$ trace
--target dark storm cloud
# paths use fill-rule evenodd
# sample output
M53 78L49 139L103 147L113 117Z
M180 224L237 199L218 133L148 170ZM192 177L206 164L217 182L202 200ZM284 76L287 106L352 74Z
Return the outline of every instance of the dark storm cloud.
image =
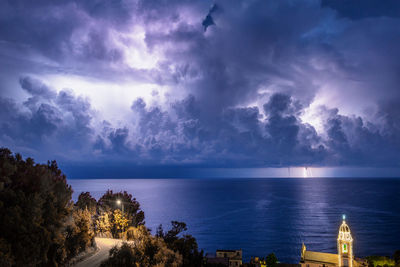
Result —
M58 128L62 121L62 115L60 110L49 102L49 100L54 99L57 94L39 80L29 77L21 77L20 82L21 88L27 91L31 96L22 104L30 110L24 112L21 106L20 108L15 101L11 99L2 98L2 113L10 115L3 117L1 128L2 128L3 138L11 138L19 142L25 143L26 145L36 147L38 148L46 136L51 136Z
M203 21L202 24L204 28L204 31L206 31L209 26L215 25L215 23L213 19L212 14L219 10L218 6L215 3L210 9L209 13L207 15Z
M400 106L397 98L393 100L381 103L379 113L378 111L377 120L382 121L384 124L383 130L382 128L381 131L388 139L394 142L398 145L400 144Z
M274 113L272 113L268 120L268 124L266 126L267 131L271 137L273 142L278 147L277 151L279 151L284 155L290 154L293 149L295 149L298 142L297 136L299 131L299 127L295 116L291 115L282 116L281 112L286 111L287 107L281 105L283 104L285 105L288 103L281 103L274 101L275 96L273 96L270 102L267 106L269 106L273 108ZM278 106L274 108L274 105L278 105Z
M343 1L329 0L322 0L322 6L332 8L336 10L340 16L347 17L351 19L361 19L371 17L379 17L383 16L394 17L400 17L400 2L396 0L379 1L373 0L347 0Z
M118 128L110 133L108 136L108 138L111 142L111 149L116 152L119 153L123 152L126 150L127 146L127 140L128 134L129 132L127 128Z
M172 104L173 109L169 112L161 111L160 107L148 107L142 99L137 99L132 105L132 110L137 116L138 121L135 125L136 131L128 144L128 130L113 130L111 134L105 134L96 144L99 153L108 153L112 150L128 152L143 163L150 164L157 160L162 164L175 164L215 166L258 166L267 164L271 166L281 166L287 164L296 165L306 163L310 165L324 160L325 152L324 147L312 127L301 123L298 118L299 109L288 95L277 94L272 96L269 102L265 106L277 112L272 113L267 119L262 120L263 115L259 111L257 107L239 108L230 108L220 114L216 114L212 124L203 119L201 113L201 103L193 96L189 96L185 99ZM287 99L284 109L278 100L276 99ZM104 143L111 143L108 148ZM118 143L117 149L113 146Z
M131 16L136 7L135 2L125 1L85 1L63 0L57 2L44 0L40 1L32 1L19 0L15 1L0 1L0 54L1 60L6 62L12 59L12 65L17 65L22 73L52 73L79 74L89 76L108 77L112 78L121 77L122 73L127 72L136 79L147 75L135 70L116 71L108 66L111 64L119 64L123 59L123 52L112 40L112 28L116 27L123 32L130 26ZM22 75L18 71L11 71L15 76ZM3 71L11 72L7 69Z
M2 1L0 8L1 9L0 24L0 35L3 41L26 45L47 55L53 57L63 56L62 45L71 35L74 29L84 22L84 18L79 13L74 4L66 1L61 1L55 6L48 1Z
M256 107L230 108L216 115L211 123L202 116L202 104L192 95L180 101L173 102L169 111L163 111L161 107L148 105L140 98L133 102L131 107L136 119L132 124L135 130L131 133L128 127L114 128L107 122L103 122L103 130L94 138L95 129L91 125L90 104L80 97L76 97L67 91L62 90L49 100L42 100L29 112L22 112L12 100L2 99L0 114L3 119L1 126L2 140L11 139L20 146L32 149L51 151L52 148L65 148L66 144L72 150L78 145L91 147L99 159L106 159L114 154L112 162L119 159L133 160L138 164L150 165L159 164L166 166L173 164L182 164L192 166L243 166L254 167L258 166L315 165L325 164L369 166L392 166L398 159L398 144L392 142L375 129L365 124L360 117L348 117L338 114L338 110L324 109L326 137L319 136L312 126L301 122L300 116L304 108L288 94L274 93L264 105L264 115ZM53 92L40 81L26 77L21 79L21 86L27 87L33 92L53 96ZM388 162L387 154L391 156Z
M397 165L400 159L398 141L391 140L387 133L380 131L374 126L359 117L350 117L339 115L337 109L329 110L329 115L325 125L326 131L328 136L327 143L330 150L331 160L338 165L346 165L386 166L393 166ZM398 134L398 130L392 131L389 134Z
M88 40L80 47L78 51L80 55L83 59L89 60L94 59L102 61L111 62L119 61L122 57L122 53L119 49L113 48L108 46L108 32L97 29L95 29L88 33Z
M14 73L19 77L19 90L25 94L17 100L2 94L0 110L0 139L2 144L49 157L62 157L66 161L91 160L100 164L106 161L122 161L134 165L195 166L336 166L341 165L368 166L398 166L400 146L400 93L398 86L400 82L400 22L396 13L399 7L396 0L377 5L370 1L245 1L64 1L3 1L0 5L0 53L6 54L4 47L19 47L7 59L18 56L18 49L23 50L29 59L46 58L41 66L56 66L52 73L83 73L117 83L126 79L135 79L170 88L166 103L153 102L142 98L132 99L129 114L121 114L121 120L111 121L96 117L96 111L89 100L57 85L47 86L46 82L23 73L35 73L37 66L24 60L22 71ZM163 57L150 69L138 70L125 65L124 60L134 56L125 53L115 39L120 38L123 45L132 45L128 39L129 31L134 26L142 26L147 52L161 52ZM326 97L317 115L323 125L318 130L302 118L312 102Z
M21 88L25 90L33 96L36 97L41 97L45 99L50 99L55 98L56 94L54 91L53 91L40 81L36 79L35 79L28 76L21 78L20 81Z
M302 40L304 35L318 26L326 12L318 10L316 4L293 3L288 1L281 1L274 4L262 1L256 1L248 4L236 3L222 1L217 4L225 10L218 15L218 27L210 28L205 34L197 28L182 22L173 30L167 32L149 31L146 35L146 41L150 47L170 45L178 48L168 50L170 64L181 64L187 66L188 72L195 75L182 77L178 82L187 88L207 106L210 113L221 112L222 108L253 101L258 97L258 90L263 87L276 86L273 90L282 91L293 94L305 101L310 101L317 89L308 76L316 71L304 55L309 54L317 48ZM180 49L181 43L184 48Z
M2 121L0 125L0 139L2 143L9 143L10 146L19 148L42 159L44 154L53 154L60 150L65 151L65 157L68 158L70 153L78 148L82 149L82 153L88 145L87 142L91 140L92 130L91 126L92 116L89 114L92 112L90 104L87 100L81 97L77 97L67 90L62 90L58 93L39 80L27 76L20 79L21 88L27 91L31 96L21 105L11 99L1 98L0 114L2 114Z

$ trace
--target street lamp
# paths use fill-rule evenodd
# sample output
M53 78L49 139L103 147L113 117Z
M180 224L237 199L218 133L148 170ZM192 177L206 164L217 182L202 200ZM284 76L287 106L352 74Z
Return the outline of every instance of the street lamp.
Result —
M122 213L124 213L124 206L122 202L120 202L122 201L118 199L117 201L117 205L121 205L122 207Z
M119 199L117 199L116 203L118 204L116 205L121 205L122 207L122 215L124 215L124 206L123 202ZM124 226L122 226L122 232L124 232Z

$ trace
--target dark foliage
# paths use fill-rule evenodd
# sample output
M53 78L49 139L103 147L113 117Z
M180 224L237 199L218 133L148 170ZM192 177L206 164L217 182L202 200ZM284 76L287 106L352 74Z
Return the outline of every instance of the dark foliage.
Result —
M393 256L394 262L395 260L396 267L400 267L400 250L396 250L393 255Z
M75 205L78 208L82 210L84 210L86 207L93 216L96 213L97 203L96 199L91 196L89 192L83 192L79 195L78 200Z
M128 218L128 226L132 226L137 227L140 225L144 225L145 223L144 219L145 219L144 213L141 209L138 201L125 191L123 192L114 193L112 190L108 190L98 201L99 208L101 212L107 212L112 211L116 209L122 209L123 204L124 213ZM120 200L121 204L120 205L116 202Z
M70 204L72 189L66 183L66 179L57 166L55 161L50 162L46 165L34 163L33 159L27 158L25 162L18 153L14 157L9 149L0 149L0 181L4 184L0 194L0 237L2 247L10 262L15 262L16 265L35 265L48 264L55 265L65 260L67 256L64 247L64 224L71 211Z
M371 256L367 256L366 259L368 263L368 266L370 267L387 266L385 267L391 266L395 266L395 260L390 258L391 257L373 255Z
M201 266L203 262L203 251L198 251L198 245L196 240L193 236L189 235L180 235L187 230L187 225L183 222L173 221L171 222L172 228L165 233L161 225L158 227L156 235L158 237L163 238L168 248L182 255L183 259L183 266Z
M84 251L88 248L94 246L94 233L91 214L86 207L84 210L80 209L73 210L72 218L71 222L67 225L66 230L66 240L65 242L68 255L72 256Z
M135 264L137 260L131 247L131 246L126 243L124 243L120 248L114 247L109 252L110 256L108 260L107 260L101 264L102 267L109 266L135 266Z
M85 226L90 225L90 216L82 219L83 213L73 214L73 206L71 200L72 188L67 185L65 176L58 167L55 161L44 164L35 164L33 159L29 158L23 160L20 154L12 155L10 150L1 147L0 155L0 266L55 266L62 265L78 251L90 244L93 238L90 234L90 229ZM72 243L70 233L75 233Z
M278 260L275 254L273 253L269 253L271 254L267 255L265 260L267 265L267 266L272 267L277 265Z
M182 266L182 256L168 248L165 243L161 238L152 236L145 226L140 226L136 228L132 226L128 231L134 242L125 243L119 248L115 247L110 250L110 257L100 265L103 266L128 266L147 267L151 266L168 267L175 267Z
M206 263L205 262L204 267L226 267L226 265L221 263Z

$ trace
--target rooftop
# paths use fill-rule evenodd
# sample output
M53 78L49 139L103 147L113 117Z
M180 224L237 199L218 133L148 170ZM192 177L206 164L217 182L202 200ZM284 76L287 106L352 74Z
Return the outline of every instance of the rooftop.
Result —
M337 254L327 253L318 252L310 251L305 251L303 260L306 261L311 261L328 263L337 265L338 263L338 256Z
M234 252L241 251L241 249L235 250L227 250L217 249L216 252Z

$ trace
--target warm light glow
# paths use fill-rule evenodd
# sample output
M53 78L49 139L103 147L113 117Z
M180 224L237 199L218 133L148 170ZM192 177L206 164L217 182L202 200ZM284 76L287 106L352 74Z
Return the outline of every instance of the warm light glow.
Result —
M354 260L353 252L353 238L352 238L349 226L346 224L345 219L346 217L343 213L342 217L343 221L339 229L338 239L337 240L338 254L339 266L344 266L353 267L353 258ZM345 261L349 261L346 264Z
M121 205L121 201L119 200L117 200L117 204L120 205Z

